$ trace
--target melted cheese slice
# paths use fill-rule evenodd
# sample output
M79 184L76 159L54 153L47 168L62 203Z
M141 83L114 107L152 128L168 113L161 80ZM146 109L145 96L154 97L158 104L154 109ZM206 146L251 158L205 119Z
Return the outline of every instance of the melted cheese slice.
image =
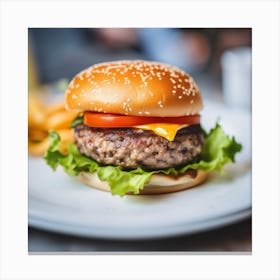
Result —
M176 124L158 123L154 123L152 124L151 124L135 126L133 127L139 128L145 130L151 130L156 134L165 138L169 141L173 141L177 133L177 131L184 127L189 126L185 124Z

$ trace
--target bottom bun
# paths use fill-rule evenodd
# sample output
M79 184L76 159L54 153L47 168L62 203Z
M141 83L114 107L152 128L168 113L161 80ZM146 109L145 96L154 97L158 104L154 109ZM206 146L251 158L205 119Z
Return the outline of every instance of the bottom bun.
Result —
M149 183L145 184L143 189L141 190L139 194L160 194L180 191L186 189L196 186L200 184L206 180L208 173L204 171L200 170L191 170L193 171L188 171L184 174L177 177L174 177L162 174L153 174ZM101 190L110 192L110 188L109 184L105 181L101 181L98 177L97 173L87 173L83 172L79 174L78 179L90 186ZM132 192L127 194L133 194Z

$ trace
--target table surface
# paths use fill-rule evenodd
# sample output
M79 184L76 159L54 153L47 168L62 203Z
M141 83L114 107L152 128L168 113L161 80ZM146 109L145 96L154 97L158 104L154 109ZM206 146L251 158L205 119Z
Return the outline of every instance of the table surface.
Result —
M37 254L46 252L50 253L53 252L57 253L62 252L86 252L90 253L115 252L123 253L128 252L145 252L149 253L174 252L234 252L251 253L252 247L251 217L243 221L224 227L213 230L190 235L182 235L177 237L173 237L161 239L151 239L132 241L109 240L93 238L85 238L49 232L29 227L28 233L29 237L29 253L35 253Z

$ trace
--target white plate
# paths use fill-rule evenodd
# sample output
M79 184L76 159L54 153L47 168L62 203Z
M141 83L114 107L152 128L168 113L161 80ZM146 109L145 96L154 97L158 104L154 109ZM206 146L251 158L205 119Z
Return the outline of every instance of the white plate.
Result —
M47 230L83 236L119 239L133 239L150 238L192 233L210 229L237 221L249 216L251 212L251 123L250 114L237 110L233 111L216 104L207 102L203 114L203 124L205 128L213 127L217 119L220 118L220 122L227 133L234 136L243 144L243 151L237 157L237 163L233 165L228 165L226 175L222 177L215 173L210 176L209 180L199 187L171 194L146 196L127 196L122 198L111 194L90 188L69 177L60 168L54 173L41 158L29 158L29 225Z

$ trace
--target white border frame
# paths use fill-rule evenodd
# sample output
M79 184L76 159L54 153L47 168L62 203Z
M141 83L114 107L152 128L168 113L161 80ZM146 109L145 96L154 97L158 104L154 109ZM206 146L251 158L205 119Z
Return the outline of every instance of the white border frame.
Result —
M0 272L1 279L160 279L279 279L279 247L279 209L279 93L279 33L279 1L272 1L117 1L12 1L1 1L0 19L1 23L1 104L1 192L0 196L1 216L1 267ZM85 255L57 255L29 256L27 246L27 31L28 27L112 27L110 26L152 27L253 27L253 208L253 255L163 255L159 256L149 255L128 256L124 255L111 256Z

